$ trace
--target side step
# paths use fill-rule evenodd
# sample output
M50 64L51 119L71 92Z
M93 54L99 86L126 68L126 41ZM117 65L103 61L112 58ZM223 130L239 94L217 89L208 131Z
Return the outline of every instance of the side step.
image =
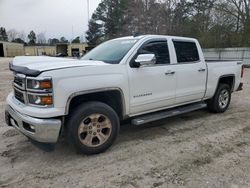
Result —
M183 106L170 109L163 111L152 113L140 116L133 119L132 120L132 124L135 125L140 125L151 122L166 118L170 117L175 116L193 111L201 109L206 107L208 105L204 102L198 102L200 103L195 103Z

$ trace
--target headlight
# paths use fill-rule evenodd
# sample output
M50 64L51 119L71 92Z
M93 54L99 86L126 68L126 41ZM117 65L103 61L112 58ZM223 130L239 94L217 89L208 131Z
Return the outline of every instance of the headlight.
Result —
M53 105L53 89L52 80L50 77L42 78L35 78L27 77L26 87L27 89L27 100L28 104L33 105L40 107L52 107Z
M46 78L39 80L33 79L29 79L28 77L27 82L27 88L28 90L45 91L51 91L53 86L52 85L52 79L50 78Z
M53 96L49 95L42 95L32 94L28 94L28 100L29 104L43 106L49 106L53 105Z

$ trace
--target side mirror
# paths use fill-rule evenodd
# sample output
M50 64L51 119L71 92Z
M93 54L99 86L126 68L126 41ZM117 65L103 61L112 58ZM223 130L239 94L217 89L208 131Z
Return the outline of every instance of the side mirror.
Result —
M156 62L156 58L154 54L140 54L140 56L139 54L135 60L135 64L136 62L137 67L143 66L154 65Z

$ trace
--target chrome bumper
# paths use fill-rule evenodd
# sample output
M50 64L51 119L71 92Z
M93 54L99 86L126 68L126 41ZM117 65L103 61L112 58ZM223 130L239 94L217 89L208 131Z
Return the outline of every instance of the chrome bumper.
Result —
M61 127L61 120L57 119L44 119L34 118L20 113L14 110L11 106L7 105L6 108L5 115L6 123L10 126L12 126L28 137L36 141L44 143L56 143L58 139Z

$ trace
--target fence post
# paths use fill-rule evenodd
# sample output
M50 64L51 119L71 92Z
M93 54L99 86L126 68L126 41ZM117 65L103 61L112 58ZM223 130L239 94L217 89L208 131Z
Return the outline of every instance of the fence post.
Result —
M245 53L245 49L243 49L242 54L242 62L244 59Z
M223 50L219 49L219 60L221 60L221 51Z

